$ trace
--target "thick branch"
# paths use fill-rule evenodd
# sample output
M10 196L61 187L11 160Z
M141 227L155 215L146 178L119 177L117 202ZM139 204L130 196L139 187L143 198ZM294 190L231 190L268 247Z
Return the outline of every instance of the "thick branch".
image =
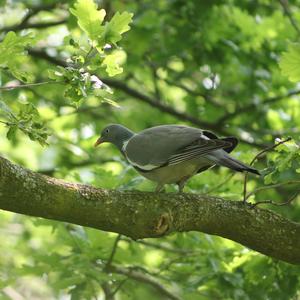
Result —
M0 208L5 210L34 216L63 221L96 228L106 231L116 232L136 239L150 237L159 237L171 232L198 231L221 236L230 239L269 256L294 264L300 264L300 224L288 220L270 211L257 208L252 209L240 202L230 201L214 197L195 194L148 193L135 191L122 192L113 190L98 189L90 186L66 182L29 171L0 157Z

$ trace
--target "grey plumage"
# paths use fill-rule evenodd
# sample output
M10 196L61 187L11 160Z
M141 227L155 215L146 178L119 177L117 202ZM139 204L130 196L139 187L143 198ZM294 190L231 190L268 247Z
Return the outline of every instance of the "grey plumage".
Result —
M181 191L189 178L215 165L221 165L236 171L246 171L256 174L260 174L257 170L235 159L228 154L235 148L238 142L236 138L230 137L220 139L214 134L208 131L186 126L172 125L162 125L146 129L136 134L124 126L117 124L112 124L103 129L100 137L96 142L95 146L104 142L110 142L117 146L129 162L140 174L149 179L158 183L156 191L162 190L165 184L176 183Z

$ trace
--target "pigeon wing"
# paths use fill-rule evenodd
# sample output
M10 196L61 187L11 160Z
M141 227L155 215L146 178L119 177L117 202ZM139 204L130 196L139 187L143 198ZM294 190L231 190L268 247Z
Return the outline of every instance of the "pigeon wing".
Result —
M163 125L147 129L133 136L123 148L124 155L133 166L145 171L149 171L163 166L175 164L203 155L211 151L231 146L231 144L227 141L216 139L211 139L204 135L202 130L192 127L172 125Z

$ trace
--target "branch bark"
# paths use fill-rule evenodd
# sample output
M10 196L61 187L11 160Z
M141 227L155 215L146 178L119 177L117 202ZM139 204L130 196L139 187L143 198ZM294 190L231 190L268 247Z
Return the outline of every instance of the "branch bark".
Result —
M0 156L0 209L28 215L69 222L81 225L122 234L135 239L151 237L159 237L172 232L197 231L220 236L230 239L271 257L294 264L300 264L300 224L293 222L270 211L257 208L252 209L241 202L230 201L215 197L195 194L181 194L155 193L132 191L124 192L113 190L100 189L85 185L67 182L36 173L14 164Z

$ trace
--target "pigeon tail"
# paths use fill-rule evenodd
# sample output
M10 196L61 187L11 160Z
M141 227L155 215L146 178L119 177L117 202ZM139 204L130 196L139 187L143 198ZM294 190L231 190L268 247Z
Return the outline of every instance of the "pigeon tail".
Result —
M252 173L258 175L260 175L259 171L252 167L243 163L240 161L230 156L226 153L222 153L224 154L221 156L214 156L214 161L218 164L239 172L244 172L244 171Z

